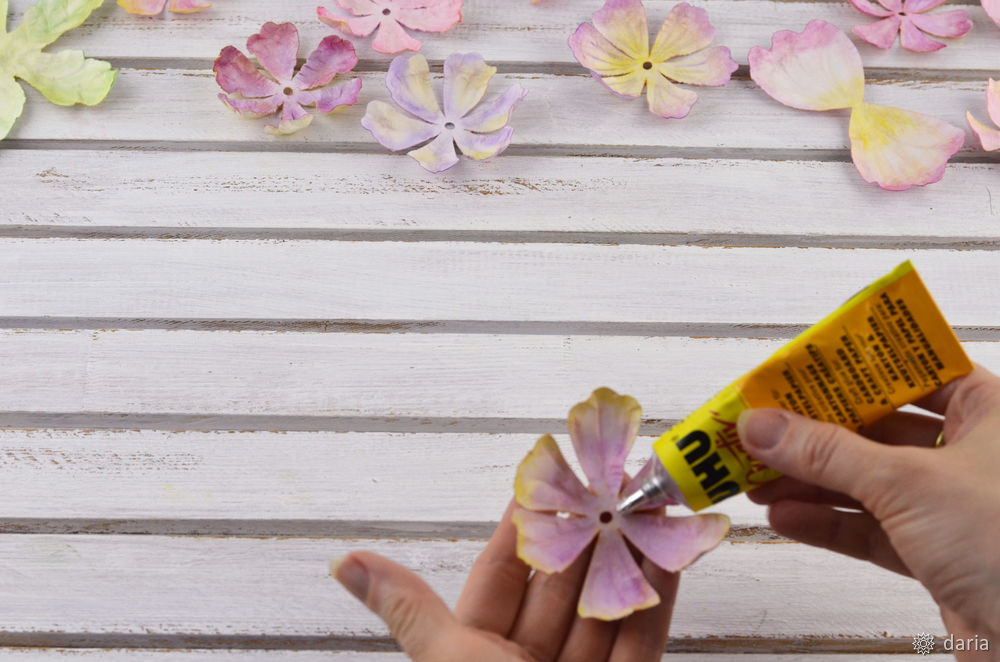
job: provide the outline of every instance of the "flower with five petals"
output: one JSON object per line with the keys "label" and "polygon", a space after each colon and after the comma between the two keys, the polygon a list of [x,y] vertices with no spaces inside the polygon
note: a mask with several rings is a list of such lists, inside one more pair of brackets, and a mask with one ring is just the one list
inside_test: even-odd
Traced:
{"label": "flower with five petals", "polygon": [[940,37],[953,38],[963,36],[973,27],[966,10],[954,10],[929,14],[925,13],[943,4],[947,0],[878,0],[878,4],[865,0],[848,0],[860,12],[882,19],[871,24],[854,26],[852,32],[870,44],[883,49],[890,49],[899,33],[901,47],[912,51],[931,52],[945,48],[945,44],[929,38],[925,33]]}
{"label": "flower with five petals", "polygon": [[428,32],[445,32],[461,21],[462,0],[336,0],[337,5],[352,15],[337,15],[322,7],[317,7],[317,15],[321,21],[350,36],[366,37],[377,29],[377,33],[371,44],[372,48],[380,53],[393,54],[406,50],[418,51],[422,43],[408,34],[404,28]]}

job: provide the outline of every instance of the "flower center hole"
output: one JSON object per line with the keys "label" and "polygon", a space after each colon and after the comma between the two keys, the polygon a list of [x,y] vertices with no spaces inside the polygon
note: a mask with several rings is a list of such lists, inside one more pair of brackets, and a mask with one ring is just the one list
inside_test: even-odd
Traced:
{"label": "flower center hole", "polygon": [[608,524],[612,521],[613,517],[612,513],[608,511],[604,511],[600,513],[599,518],[600,522],[604,524]]}
{"label": "flower center hole", "polygon": [[283,95],[289,96],[293,94],[293,89],[290,87],[285,87],[283,91]]}
{"label": "flower center hole", "polygon": [[455,128],[455,124],[452,122],[446,122],[444,126],[446,129],[451,130]]}
{"label": "flower center hole", "polygon": [[649,61],[645,61],[642,66],[645,70],[649,70],[652,69],[653,64]]}
{"label": "flower center hole", "polygon": [[382,10],[382,14],[386,16],[390,15],[391,11],[389,8],[385,8]]}

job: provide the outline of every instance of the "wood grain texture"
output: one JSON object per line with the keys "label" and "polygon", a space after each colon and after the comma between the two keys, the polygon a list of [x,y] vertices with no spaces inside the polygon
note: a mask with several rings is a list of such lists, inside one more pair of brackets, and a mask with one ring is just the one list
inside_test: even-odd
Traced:
{"label": "wood grain texture", "polygon": [[[0,537],[0,581],[5,595],[0,607],[0,632],[47,632],[161,634],[386,636],[385,626],[326,575],[330,559],[354,549],[372,549],[415,569],[450,603],[454,602],[482,542],[337,541],[309,539],[185,538],[154,536],[21,536]],[[685,571],[670,633],[675,637],[752,636],[763,640],[801,635],[869,639],[909,636],[921,631],[939,634],[944,631],[936,605],[918,583],[866,563],[795,544],[725,543]]]}
{"label": "wood grain texture", "polygon": [[[301,31],[303,58],[320,39],[333,31],[315,19],[316,4],[334,6],[333,2],[310,0],[221,0],[212,10],[191,16],[176,15],[150,19],[127,15],[113,3],[106,3],[79,28],[60,40],[60,44],[87,49],[89,55],[126,60],[137,57],[214,59],[223,45],[232,44],[241,47],[265,20],[294,21]],[[440,60],[452,52],[475,50],[494,62],[539,67],[546,63],[577,64],[565,42],[580,22],[587,20],[600,3],[582,3],[572,0],[549,0],[534,7],[510,6],[510,2],[470,1],[463,8],[463,22],[445,34],[415,34],[425,43],[421,50],[429,59]],[[696,0],[690,3],[706,9],[717,32],[716,43],[728,46],[739,63],[746,64],[747,51],[754,45],[768,47],[772,33],[780,29],[801,30],[809,20],[820,18],[833,23],[850,34],[851,26],[873,21],[842,2],[791,1],[778,3],[759,0]],[[976,3],[961,5],[969,12],[975,28],[964,39],[944,40],[949,46],[931,58],[896,47],[884,52],[852,36],[868,66],[919,70],[929,67],[951,70],[986,70],[1000,52],[998,29]],[[646,0],[650,26],[654,32],[675,3],[671,0]],[[360,57],[382,66],[391,58],[368,48],[369,39],[355,38]],[[11,0],[13,23],[32,0]]]}
{"label": "wood grain texture", "polygon": [[[988,164],[953,164],[948,178],[937,184],[895,196],[863,183],[849,162],[507,156],[434,175],[405,166],[393,155],[284,153],[248,154],[217,152],[172,153],[117,151],[6,150],[2,155],[5,177],[5,204],[0,207],[0,224],[26,226],[77,226],[85,228],[208,228],[217,233],[249,229],[316,230],[511,232],[526,240],[536,231],[613,233],[622,242],[639,233],[682,233],[673,241],[713,241],[705,235],[726,235],[726,241],[740,243],[742,235],[762,235],[785,246],[836,235],[869,239],[890,247],[935,236],[967,243],[1000,238],[1000,191],[996,168]],[[878,209],[877,215],[858,212]]]}
{"label": "wood grain texture", "polygon": [[[297,662],[405,662],[411,659],[402,653],[348,651],[299,651],[277,650],[272,651],[226,650],[141,650],[61,648],[38,649],[26,648],[0,648],[0,660],[40,662],[93,659],[110,662],[212,662],[217,660],[225,662],[248,660],[256,662],[290,661]],[[847,654],[819,655],[792,654],[784,655],[770,654],[766,655],[744,654],[739,657],[740,662],[926,662],[926,656],[901,654],[888,656],[884,654],[858,655]],[[672,654],[666,653],[661,662],[726,662],[733,660],[730,654]]]}

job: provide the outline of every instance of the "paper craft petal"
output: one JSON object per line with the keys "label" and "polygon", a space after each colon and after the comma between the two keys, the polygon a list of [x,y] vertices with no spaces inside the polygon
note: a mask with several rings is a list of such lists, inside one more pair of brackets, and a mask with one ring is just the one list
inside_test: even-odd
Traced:
{"label": "paper craft petal", "polygon": [[578,606],[578,616],[585,618],[597,618],[605,620],[620,619],[637,610],[648,608],[659,604],[660,598],[643,574],[621,536],[615,531],[603,530],[599,536],[584,583]]}
{"label": "paper craft petal", "polygon": [[260,98],[245,98],[233,97],[220,93],[217,97],[233,110],[242,116],[248,118],[260,118],[275,113],[282,106],[284,99],[282,95],[276,95],[272,97]]}
{"label": "paper craft petal", "polygon": [[361,121],[362,126],[371,133],[376,140],[385,147],[391,150],[396,151],[409,148],[431,139],[441,133],[441,128],[406,114],[387,103],[379,100],[369,102],[364,116]]}
{"label": "paper craft petal", "polygon": [[885,8],[894,13],[902,11],[902,0],[878,0]]}
{"label": "paper craft petal", "polygon": [[357,16],[361,16],[380,12],[381,8],[377,3],[372,0],[336,0],[337,4],[343,9]]}
{"label": "paper craft petal", "polygon": [[933,52],[945,48],[945,44],[931,39],[916,27],[908,17],[903,17],[900,26],[900,43],[903,48],[917,52]]}
{"label": "paper craft petal", "polygon": [[404,110],[428,122],[436,123],[443,120],[436,96],[431,85],[429,67],[423,55],[411,54],[395,57],[389,67],[386,77],[386,85],[394,101]]}
{"label": "paper craft petal", "polygon": [[897,35],[900,31],[902,20],[899,16],[893,15],[882,20],[863,25],[853,26],[852,32],[868,43],[879,48],[888,49],[895,43]]}
{"label": "paper craft petal", "polygon": [[304,106],[315,106],[320,113],[328,114],[342,107],[352,105],[356,103],[362,84],[361,78],[356,78],[340,83],[297,93],[296,100]]}
{"label": "paper craft petal", "polygon": [[304,110],[299,103],[291,99],[286,99],[282,107],[282,111],[280,121],[277,126],[267,125],[264,128],[265,132],[274,135],[289,135],[299,131],[310,125],[314,117]]}
{"label": "paper craft petal", "polygon": [[909,15],[916,13],[921,13],[929,11],[942,5],[948,0],[904,0],[901,10],[905,12]]}
{"label": "paper craft petal", "polygon": [[981,0],[981,4],[986,13],[999,27],[1000,25],[1000,0]]}
{"label": "paper craft petal", "polygon": [[450,168],[459,162],[452,137],[448,132],[444,132],[425,146],[407,153],[427,170],[434,173],[441,172]]}
{"label": "paper craft petal", "polygon": [[461,119],[459,123],[461,127],[469,131],[484,133],[496,131],[507,125],[513,112],[519,103],[527,94],[527,90],[518,85],[513,85],[492,101],[481,105]]}
{"label": "paper craft petal", "polygon": [[317,17],[324,23],[351,36],[357,36],[364,37],[370,35],[378,27],[382,20],[382,16],[377,14],[366,15],[356,18],[338,15],[331,12],[324,7],[317,7]]}
{"label": "paper craft petal", "polygon": [[104,0],[40,0],[25,10],[20,24],[9,34],[9,38],[39,48],[51,44],[66,32],[80,26],[93,11],[102,5]]}
{"label": "paper craft petal", "polygon": [[871,2],[868,0],[849,0],[850,4],[863,13],[872,16],[882,18],[895,15],[894,12],[888,10],[878,4]]}
{"label": "paper craft petal", "polygon": [[299,39],[298,32],[294,24],[289,22],[279,24],[268,22],[262,26],[260,33],[253,35],[248,39],[247,46],[248,51],[255,56],[263,68],[275,78],[279,83],[284,84],[291,80],[295,67],[299,45]]}
{"label": "paper craft petal", "polygon": [[118,0],[117,4],[131,14],[147,16],[152,16],[159,15],[163,10],[168,0]]}
{"label": "paper craft petal", "polygon": [[[511,518],[518,531],[517,551],[519,558],[535,568],[548,573],[559,572],[566,569],[584,550],[597,534],[598,526],[593,519],[579,517],[563,518],[535,512],[521,508],[515,508]],[[620,540],[620,536],[614,535]]]}
{"label": "paper craft petal", "polygon": [[452,54],[447,57],[444,64],[444,73],[443,96],[445,116],[453,119],[463,117],[482,100],[490,80],[497,71],[496,67],[487,65],[480,55],[473,53],[467,54]]}
{"label": "paper craft petal", "polygon": [[936,118],[906,110],[861,102],[852,110],[849,131],[852,159],[865,180],[888,190],[902,190],[939,181],[943,175],[947,161],[963,146],[965,131]]}
{"label": "paper craft petal", "polygon": [[461,152],[474,160],[483,160],[498,155],[509,146],[514,132],[512,127],[507,126],[500,130],[493,133],[485,134],[474,133],[462,130],[455,130],[452,135],[455,142]]}
{"label": "paper craft petal", "polygon": [[661,75],[658,74],[647,78],[647,101],[650,112],[665,118],[682,118],[686,116],[698,98],[696,93],[673,84]]}
{"label": "paper craft petal", "polygon": [[720,514],[695,515],[682,517],[664,517],[660,515],[640,513],[621,518],[621,529],[623,534],[648,558],[661,568],[670,571],[678,571],[686,567],[703,554],[717,546],[725,536],[730,526],[729,518]]}
{"label": "paper craft petal", "polygon": [[353,44],[335,35],[324,37],[291,81],[299,89],[309,89],[329,84],[338,73],[345,73],[350,71],[356,66],[358,59]]}
{"label": "paper craft petal", "polygon": [[112,71],[110,63],[98,60],[85,58],[83,52],[75,50],[66,50],[56,53],[30,52],[22,56],[17,65],[17,75],[43,94],[52,103],[66,106],[76,104],[95,105],[106,97],[116,77],[116,72]]}
{"label": "paper craft petal", "polygon": [[956,38],[964,35],[972,29],[972,23],[969,19],[967,10],[953,10],[926,14],[916,13],[907,15],[909,19],[918,29],[935,36],[949,38]]}
{"label": "paper craft petal", "polygon": [[738,64],[732,59],[728,48],[720,46],[701,50],[689,55],[673,58],[656,66],[657,70],[663,75],[676,82],[707,86],[720,86],[728,83],[733,72],[738,68]]}
{"label": "paper craft petal", "polygon": [[26,96],[22,88],[13,77],[0,76],[0,139],[6,137],[14,124],[21,114],[26,100]]}
{"label": "paper craft petal", "polygon": [[649,52],[649,34],[645,8],[640,0],[608,0],[602,8],[594,13],[592,20],[595,29],[619,50],[633,60],[648,58]]}
{"label": "paper craft petal", "polygon": [[[616,77],[627,74],[635,74],[637,67],[636,61],[623,53],[605,37],[590,23],[582,23],[569,39],[570,47],[575,57],[581,65],[590,70],[603,81],[603,77]],[[633,97],[638,96],[642,89],[641,84],[637,92],[626,95]],[[616,88],[610,84],[612,90]],[[639,79],[644,80],[640,74]]]}
{"label": "paper craft petal", "polygon": [[987,82],[987,111],[990,118],[996,126],[1000,126],[1000,82],[991,78]]}
{"label": "paper craft petal", "polygon": [[703,9],[694,7],[683,1],[672,8],[660,29],[649,57],[654,62],[660,62],[669,58],[691,54],[708,47],[715,38],[715,30],[709,21],[707,12]]}
{"label": "paper craft petal", "polygon": [[985,125],[981,123],[972,116],[971,112],[967,112],[967,120],[973,132],[979,140],[983,151],[995,151],[1000,149],[1000,130]]}
{"label": "paper craft petal", "polygon": [[190,13],[202,10],[211,7],[211,3],[198,0],[170,0],[170,11],[177,13]]}
{"label": "paper craft petal", "polygon": [[607,388],[599,388],[585,401],[574,406],[569,413],[568,428],[578,460],[590,483],[590,489],[599,496],[617,495],[622,485],[624,474],[624,463],[638,430],[642,410],[635,399],[626,395],[620,395]]}
{"label": "paper craft petal", "polygon": [[822,20],[812,20],[801,33],[781,31],[774,34],[770,51],[756,46],[749,51],[750,76],[768,94],[783,104],[806,110],[826,110],[851,107],[863,99],[864,74],[860,55],[850,39],[838,28]]}
{"label": "paper craft petal", "polygon": [[428,32],[445,32],[461,21],[461,11],[463,4],[463,0],[438,0],[432,3],[425,0],[419,0],[419,2],[411,3],[408,7],[406,2],[400,2],[395,15],[399,22],[408,28]]}
{"label": "paper craft petal", "polygon": [[597,502],[595,496],[587,490],[566,461],[554,439],[548,434],[538,440],[535,446],[519,465],[514,482],[516,500],[522,507],[535,511],[546,511],[572,513],[579,515],[591,515],[598,510]]}
{"label": "paper craft petal", "polygon": [[376,36],[371,43],[372,48],[378,52],[386,54],[394,54],[407,50],[418,51],[422,45],[421,41],[411,36],[396,19],[387,19],[380,22]]}
{"label": "paper craft petal", "polygon": [[238,49],[232,46],[225,46],[215,62],[213,69],[219,86],[227,92],[239,94],[245,97],[261,97],[270,96],[281,91],[281,86],[262,74],[256,66]]}

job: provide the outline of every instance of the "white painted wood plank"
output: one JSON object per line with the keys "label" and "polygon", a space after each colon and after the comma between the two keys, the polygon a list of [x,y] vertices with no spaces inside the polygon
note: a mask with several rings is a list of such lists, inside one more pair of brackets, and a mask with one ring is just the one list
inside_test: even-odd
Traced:
{"label": "white painted wood plank", "polygon": [[[334,6],[332,1],[312,0],[219,0],[211,10],[195,15],[146,19],[127,15],[113,3],[105,3],[83,26],[60,40],[60,44],[87,49],[90,55],[124,58],[149,57],[214,59],[223,45],[240,45],[267,20],[296,22],[302,34],[302,57],[331,30],[315,20],[316,5]],[[549,0],[535,7],[517,0],[499,2],[469,1],[463,8],[463,22],[445,34],[416,34],[424,43],[422,50],[430,59],[441,60],[450,52],[476,50],[493,61],[523,63],[532,66],[552,62],[576,64],[566,42],[579,23],[588,19],[599,3],[582,4],[571,0]],[[691,4],[705,8],[717,30],[716,43],[729,46],[737,60],[745,65],[748,50],[755,45],[768,46],[772,33],[780,29],[801,30],[808,21],[817,18],[830,21],[850,34],[850,27],[872,21],[842,2],[769,2],[761,0],[694,0]],[[949,46],[931,58],[896,47],[884,52],[853,37],[868,67],[964,69],[987,70],[1000,54],[997,28],[976,3],[964,5],[975,25],[971,33],[959,40],[944,40]],[[650,24],[655,31],[675,0],[646,0]],[[370,39],[354,39],[363,58],[386,62],[390,58],[369,49]],[[32,0],[11,0],[12,25]]]}
{"label": "white painted wood plank", "polygon": [[[438,542],[350,541],[317,539],[179,538],[155,536],[73,535],[69,536],[16,535],[0,539],[0,631],[17,632],[156,633],[294,635],[386,635],[383,625],[326,575],[329,560],[354,549],[373,549],[417,570],[451,604],[483,542]],[[858,636],[868,638],[908,636],[921,631],[940,633],[943,629],[936,605],[917,582],[855,560],[798,544],[724,543],[687,570],[681,585],[671,632],[674,637],[723,637]]]}
{"label": "white painted wood plank", "polygon": [[[0,383],[14,385],[0,393],[0,411],[262,414],[392,417],[489,417],[562,418],[571,406],[602,384],[635,396],[651,419],[676,419],[686,415],[735,378],[764,360],[783,343],[773,340],[643,337],[426,334],[327,334],[319,333],[122,330],[114,331],[0,330]],[[1000,342],[969,342],[965,345],[971,358],[1000,373]]]}
{"label": "white painted wood plank", "polygon": [[906,259],[913,259],[951,324],[963,326],[1000,326],[1000,307],[982,305],[1000,291],[1000,252],[993,251],[778,248],[704,248],[692,246],[258,240],[60,239],[1,239],[0,244],[0,310],[6,316],[53,316],[199,318],[271,318],[649,322],[812,324],[855,292]]}
{"label": "white painted wood plank", "polygon": [[[184,152],[6,150],[2,156],[6,183],[0,225],[180,227],[365,230],[556,231],[767,234],[884,236],[995,237],[1000,234],[992,192],[998,181],[996,165],[956,163],[942,183],[893,196],[874,187],[857,185],[857,171],[847,162],[539,157],[505,156],[437,176],[401,166],[395,156],[371,154],[262,153]],[[857,211],[878,208],[877,218]]]}
{"label": "white painted wood plank", "polygon": [[[515,131],[512,146],[591,146],[590,152],[605,153],[608,148],[655,148],[658,156],[674,156],[677,148],[717,149],[842,150],[848,149],[847,111],[820,113],[792,109],[777,103],[748,81],[734,81],[722,88],[699,88],[700,101],[684,120],[665,120],[649,113],[644,101],[615,97],[589,75],[497,74],[491,95],[517,82],[529,91],[511,121]],[[385,151],[359,124],[368,100],[388,98],[382,74],[364,74],[360,103],[332,115],[318,118],[308,129],[290,137],[276,138],[262,132],[266,120],[246,120],[237,116],[217,99],[219,89],[210,71],[123,69],[109,97],[98,107],[60,107],[45,101],[31,89],[25,112],[8,137],[24,140],[207,141],[223,150],[233,144],[247,141],[283,145],[364,146],[379,153]],[[932,114],[966,129],[966,109],[985,110],[985,83],[978,81],[896,81],[870,85],[866,100]],[[400,153],[398,169],[402,174],[422,171],[416,162]],[[475,168],[474,161],[456,167]],[[869,186],[858,177],[856,186]]]}
{"label": "white painted wood plank", "polygon": [[[496,522],[513,494],[513,480],[518,463],[533,446],[538,434],[259,432],[174,432],[154,431],[0,430],[0,497],[4,518],[167,519],[370,521]],[[712,509],[730,515],[734,526],[768,526],[764,509],[741,496]],[[648,458],[653,437],[638,437],[626,469],[634,474]],[[555,434],[566,456],[582,476],[566,434]],[[553,425],[552,433],[564,432],[565,426]]]}
{"label": "white painted wood plank", "polygon": [[[33,662],[64,661],[68,659],[96,659],[109,662],[190,662],[246,660],[264,662],[291,660],[295,662],[340,662],[357,660],[363,662],[405,662],[411,660],[404,653],[345,651],[226,650],[167,650],[56,648],[33,649],[25,648],[0,648],[0,660],[29,660]],[[820,654],[816,655],[794,654],[740,654],[739,662],[926,662],[927,657],[918,655],[854,654]],[[733,659],[731,654],[692,653],[674,654],[667,653],[662,658],[663,662],[682,660],[686,662],[725,662]]]}

